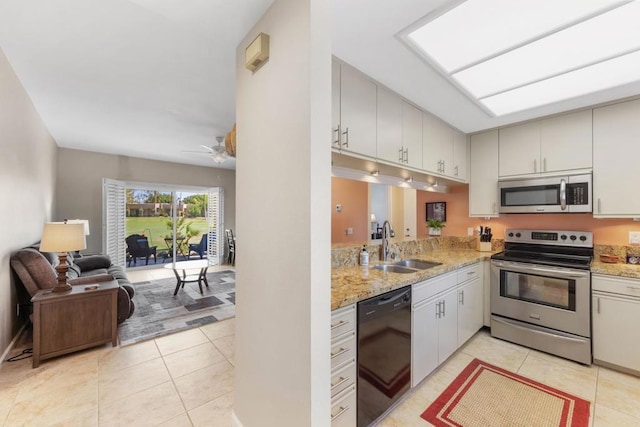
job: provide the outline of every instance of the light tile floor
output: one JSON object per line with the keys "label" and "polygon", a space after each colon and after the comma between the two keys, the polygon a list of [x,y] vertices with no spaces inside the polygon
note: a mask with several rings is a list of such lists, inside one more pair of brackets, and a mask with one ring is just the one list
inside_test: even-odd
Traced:
{"label": "light tile floor", "polygon": [[[36,369],[31,369],[31,358],[15,362],[4,362],[0,367],[0,426],[36,425],[69,426],[159,425],[164,426],[229,426],[233,400],[235,319],[229,319],[213,324],[130,346],[112,348],[108,345],[45,361]],[[510,370],[591,401],[591,425],[595,427],[616,426],[640,426],[640,379],[597,366],[588,367],[492,338],[487,331],[481,331],[414,390],[379,425],[383,427],[428,426],[419,416],[474,357]],[[128,273],[134,282],[150,277],[165,277],[171,270],[156,269]],[[31,346],[31,337],[25,333],[11,355]]]}
{"label": "light tile floor", "polygon": [[495,365],[588,400],[592,403],[590,425],[594,427],[607,427],[640,426],[640,378],[624,374],[593,365],[586,366],[490,337],[489,331],[482,330],[478,333],[464,346],[416,388],[384,419],[379,423],[380,427],[428,426],[430,424],[420,418],[425,409],[436,399],[473,358],[478,358]]}

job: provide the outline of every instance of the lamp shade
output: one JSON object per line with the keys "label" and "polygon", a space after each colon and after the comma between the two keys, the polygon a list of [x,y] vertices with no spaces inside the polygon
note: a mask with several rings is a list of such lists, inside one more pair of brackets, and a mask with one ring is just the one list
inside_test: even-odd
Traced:
{"label": "lamp shade", "polygon": [[67,220],[67,223],[70,224],[75,224],[80,223],[84,225],[84,232],[85,236],[90,235],[89,221],[85,219],[75,219],[71,220]]}
{"label": "lamp shade", "polygon": [[48,222],[44,224],[43,232],[40,247],[40,251],[45,252],[66,252],[86,249],[85,228],[83,223]]}

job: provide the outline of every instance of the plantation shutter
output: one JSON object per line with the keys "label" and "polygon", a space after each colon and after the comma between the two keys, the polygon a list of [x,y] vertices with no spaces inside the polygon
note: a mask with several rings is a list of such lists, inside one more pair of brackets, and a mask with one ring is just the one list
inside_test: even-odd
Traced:
{"label": "plantation shutter", "polygon": [[112,263],[116,265],[124,266],[126,261],[125,237],[126,229],[126,195],[124,182],[117,181],[105,178],[103,181],[103,228],[102,243],[103,252],[111,257]]}
{"label": "plantation shutter", "polygon": [[208,229],[208,240],[207,244],[209,265],[218,265],[223,263],[224,251],[224,239],[223,235],[224,229],[224,193],[222,187],[217,187],[209,189],[207,215]]}

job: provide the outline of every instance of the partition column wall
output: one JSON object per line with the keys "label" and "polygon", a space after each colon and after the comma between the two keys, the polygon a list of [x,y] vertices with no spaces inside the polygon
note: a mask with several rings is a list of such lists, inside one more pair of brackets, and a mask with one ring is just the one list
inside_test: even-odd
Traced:
{"label": "partition column wall", "polygon": [[[331,272],[330,268],[331,140],[331,55],[329,13],[331,2],[324,0],[276,0],[236,49],[237,112],[236,217],[239,232],[237,238],[236,287],[234,425],[247,427],[330,426],[330,319]],[[245,69],[245,49],[260,32],[270,35],[270,58],[254,72]]]}

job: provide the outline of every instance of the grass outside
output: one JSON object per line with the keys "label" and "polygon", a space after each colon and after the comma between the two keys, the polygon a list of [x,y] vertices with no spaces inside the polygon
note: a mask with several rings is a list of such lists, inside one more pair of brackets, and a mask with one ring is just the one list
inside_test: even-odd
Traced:
{"label": "grass outside", "polygon": [[[170,237],[172,233],[172,229],[167,225],[168,217],[126,217],[126,236],[133,234],[143,234],[148,238],[150,246],[157,246],[158,250],[164,250],[168,249],[167,245],[164,240],[165,237]],[[190,239],[190,243],[199,243],[202,234],[206,233],[208,229],[206,218],[201,217],[189,218],[184,221],[192,224],[192,228],[198,231],[198,234]],[[184,242],[185,245],[189,242]]]}

